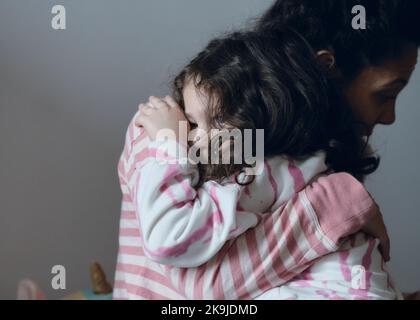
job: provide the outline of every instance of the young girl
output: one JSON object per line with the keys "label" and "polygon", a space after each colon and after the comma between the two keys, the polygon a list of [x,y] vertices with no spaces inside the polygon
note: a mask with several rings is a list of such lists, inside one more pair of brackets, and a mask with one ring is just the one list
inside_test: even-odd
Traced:
{"label": "young girl", "polygon": [[[130,208],[122,208],[126,213],[121,222],[119,263],[117,267],[115,298],[141,297],[145,298],[182,297],[178,286],[185,288],[179,269],[157,265],[152,263],[191,268],[210,263],[227,242],[254,227],[270,213],[283,211],[289,219],[302,219],[300,212],[307,211],[316,227],[314,234],[299,238],[299,251],[284,250],[280,255],[288,271],[295,265],[295,271],[304,270],[308,262],[323,255],[322,247],[314,247],[314,236],[331,251],[336,249],[339,238],[356,231],[378,212],[375,204],[360,184],[348,174],[338,174],[316,181],[311,180],[329,170],[345,170],[353,174],[362,173],[369,169],[372,160],[364,156],[363,143],[349,124],[343,122],[330,126],[331,119],[349,119],[338,116],[341,111],[330,108],[328,88],[313,57],[313,52],[297,34],[289,30],[283,34],[265,35],[250,33],[236,33],[226,38],[215,40],[188,65],[175,80],[175,100],[169,97],[162,99],[151,97],[147,105],[141,105],[136,124],[140,127],[136,139],[129,135],[130,145],[124,152],[119,168],[123,193]],[[263,172],[250,179],[243,174],[244,164],[212,165],[190,163],[187,158],[188,145],[177,137],[173,140],[156,139],[160,130],[169,128],[177,134],[179,121],[185,120],[185,114],[196,133],[197,140],[212,129],[264,130],[264,149],[266,158]],[[337,215],[328,222],[315,217],[312,196],[323,194],[322,208],[329,202]],[[309,209],[299,210],[291,205],[290,199],[308,184],[312,187],[299,197]],[[330,223],[337,222],[337,217],[348,223],[340,235],[329,233]],[[254,298],[279,283],[266,279],[265,288],[251,294]],[[287,231],[287,221],[280,221],[285,235],[299,235],[299,230]],[[340,201],[336,196],[339,191],[347,192],[347,202]],[[343,139],[351,140],[352,151],[343,147]],[[291,273],[276,280],[285,282],[296,274]],[[165,281],[165,275],[170,278],[175,272],[178,282]],[[315,230],[302,224],[302,229]],[[159,294],[164,286],[166,295]],[[344,157],[348,166],[342,167]]]}

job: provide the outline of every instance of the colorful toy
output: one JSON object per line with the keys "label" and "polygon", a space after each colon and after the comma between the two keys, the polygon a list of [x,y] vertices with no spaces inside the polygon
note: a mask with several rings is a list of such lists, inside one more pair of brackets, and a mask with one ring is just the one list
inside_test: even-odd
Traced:
{"label": "colorful toy", "polygon": [[[90,275],[92,288],[76,292],[62,298],[64,300],[112,300],[112,289],[111,285],[107,282],[106,276],[102,268],[99,263],[95,262],[90,266]],[[37,283],[30,279],[26,279],[19,282],[18,286],[17,295],[17,300],[45,300],[46,296],[37,284]]]}

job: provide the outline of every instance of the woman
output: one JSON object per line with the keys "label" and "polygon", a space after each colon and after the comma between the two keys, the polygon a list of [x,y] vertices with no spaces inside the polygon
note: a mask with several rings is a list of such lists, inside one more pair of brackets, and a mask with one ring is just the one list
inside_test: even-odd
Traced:
{"label": "woman", "polygon": [[[263,32],[285,26],[293,28],[305,36],[317,53],[317,58],[325,65],[326,71],[342,97],[342,101],[347,105],[361,125],[361,135],[370,136],[377,124],[390,125],[395,122],[395,113],[396,101],[400,93],[408,83],[417,63],[417,58],[420,41],[420,5],[419,1],[399,0],[322,0],[318,1],[302,0],[277,0],[257,23],[257,29]],[[350,27],[353,17],[352,8],[357,5],[363,5],[367,12],[367,29],[355,30]],[[409,297],[414,298],[415,294]]]}
{"label": "woman", "polygon": [[[180,297],[169,292],[161,292],[162,287],[169,286],[189,297],[226,298],[223,288],[217,285],[215,292],[195,286],[195,267],[205,265],[207,284],[211,284],[209,274],[220,274],[214,259],[224,245],[257,225],[261,219],[274,234],[267,233],[267,242],[278,242],[277,256],[265,260],[265,268],[269,262],[280,273],[270,280],[258,279],[260,289],[247,293],[246,282],[227,298],[256,297],[294,277],[310,262],[338,248],[337,240],[365,227],[365,222],[380,216],[379,210],[360,182],[347,173],[330,174],[323,178],[318,177],[332,171],[348,171],[355,174],[366,172],[375,161],[364,154],[365,144],[352,123],[332,106],[326,78],[311,49],[303,38],[288,28],[282,33],[237,32],[224,38],[215,39],[186,66],[174,80],[174,99],[151,97],[148,104],[140,105],[135,127],[130,126],[125,151],[120,161],[119,174],[125,203],[121,220],[120,243],[114,297],[123,299]],[[264,130],[264,164],[258,175],[244,181],[240,178],[242,170],[247,168],[245,163],[216,164],[205,158],[198,166],[194,163],[165,163],[163,150],[174,156],[178,150],[186,151],[187,142],[178,130],[180,121],[190,122],[189,138],[199,138],[198,143],[189,149],[189,157],[200,144],[200,158],[214,148],[214,140],[202,143],[201,139],[218,128],[223,128],[227,134],[256,127]],[[160,130],[171,131],[179,142],[156,139]],[[249,254],[254,260],[254,264],[244,261],[244,266],[260,265],[257,255],[265,256],[251,246]],[[156,275],[163,272],[170,273],[173,284]],[[225,273],[222,277],[228,281],[233,278]],[[165,270],[163,265],[178,267]],[[298,199],[293,196],[304,189]],[[241,261],[232,270],[241,268]],[[254,237],[250,231],[247,238]]]}
{"label": "woman", "polygon": [[[395,119],[395,101],[399,93],[409,80],[416,63],[419,38],[417,33],[419,18],[414,16],[420,12],[417,4],[412,1],[377,0],[359,1],[341,0],[307,1],[278,0],[257,25],[260,31],[286,26],[294,28],[302,34],[317,51],[317,56],[325,65],[331,80],[335,83],[343,103],[348,104],[354,115],[362,123],[360,135],[369,135],[376,124],[391,124]],[[283,230],[283,235],[292,241],[275,243],[276,240],[281,240],[270,227],[273,224],[263,220],[260,225],[226,245],[216,257],[207,264],[198,268],[185,270],[185,274],[172,279],[176,286],[183,283],[186,288],[191,281],[199,284],[197,292],[181,292],[181,296],[197,298],[203,297],[210,298],[256,298],[255,292],[263,293],[269,286],[275,287],[288,281],[293,277],[284,278],[282,259],[282,250],[294,251],[295,247],[299,247],[299,238],[293,230]],[[368,29],[357,31],[350,28],[352,19],[351,8],[358,4],[365,5],[368,11]],[[316,264],[314,260],[308,259],[293,271],[298,275],[308,268]],[[323,255],[340,250],[337,246],[323,246],[321,251]],[[214,270],[214,264],[218,271],[209,274],[208,270]],[[171,277],[170,267],[166,274]],[[340,221],[334,221],[337,227]],[[156,274],[156,279],[163,274]],[[340,239],[335,239],[337,245]],[[280,218],[287,219],[287,215]]]}

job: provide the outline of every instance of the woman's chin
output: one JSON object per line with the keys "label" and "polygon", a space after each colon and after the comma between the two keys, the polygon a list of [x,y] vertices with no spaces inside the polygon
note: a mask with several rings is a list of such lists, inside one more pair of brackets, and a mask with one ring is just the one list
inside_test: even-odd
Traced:
{"label": "woman's chin", "polygon": [[367,127],[365,130],[364,135],[369,138],[370,137],[371,137],[374,131],[374,127],[373,126],[371,127]]}

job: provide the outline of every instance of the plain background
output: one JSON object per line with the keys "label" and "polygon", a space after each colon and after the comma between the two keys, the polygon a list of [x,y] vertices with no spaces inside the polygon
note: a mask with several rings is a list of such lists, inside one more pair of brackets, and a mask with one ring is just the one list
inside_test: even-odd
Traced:
{"label": "plain background", "polygon": [[[246,24],[270,5],[271,0],[142,0],[138,1],[88,0],[57,1],[1,0],[0,8],[0,298],[14,299],[19,279],[30,278],[38,282],[50,298],[59,298],[74,291],[89,287],[89,266],[92,260],[101,261],[112,283],[116,257],[120,198],[116,167],[123,144],[125,130],[139,103],[146,100],[149,95],[165,95],[172,76],[213,37]],[[369,179],[368,186],[383,210],[392,240],[392,260],[390,267],[399,286],[404,290],[420,289],[420,207],[418,158],[420,142],[417,122],[420,117],[420,69],[398,101],[398,122],[391,128],[378,128],[373,142],[384,159],[380,170]],[[51,7],[61,3],[67,8],[67,30],[58,31],[51,29]],[[67,273],[67,290],[51,290],[51,267],[58,264],[65,266]]]}

